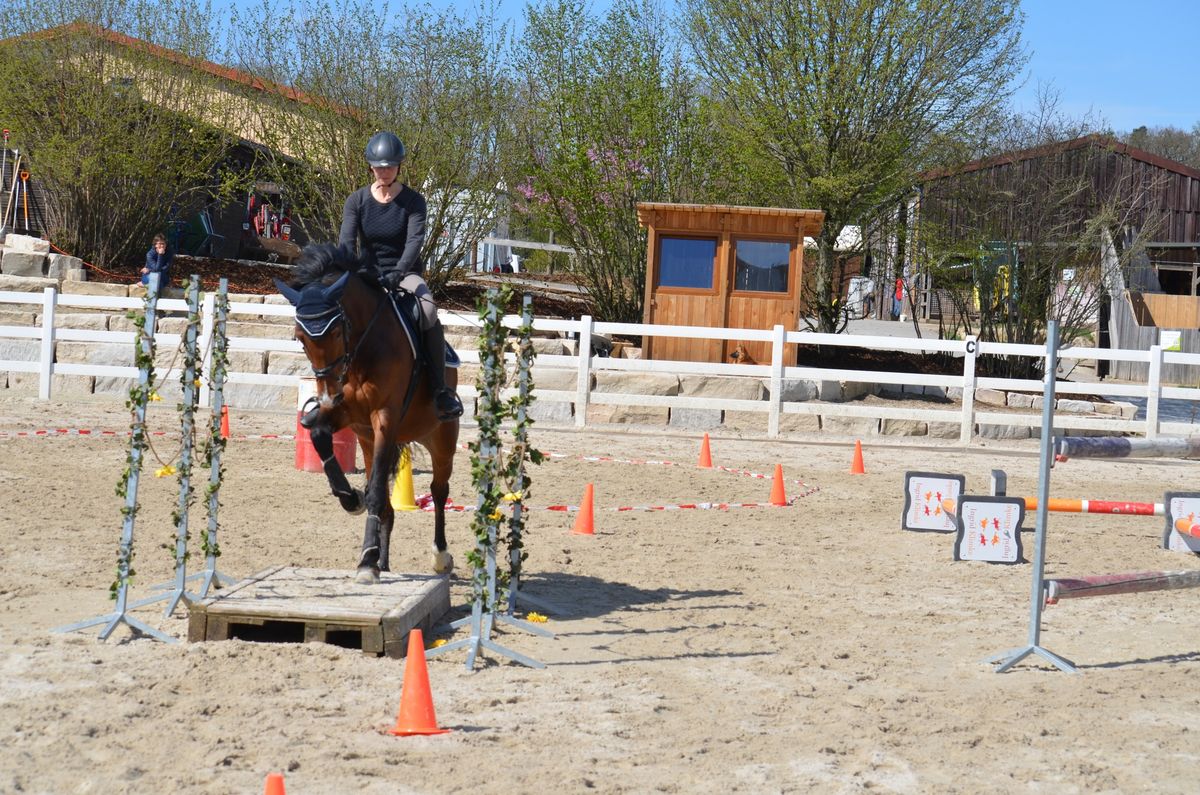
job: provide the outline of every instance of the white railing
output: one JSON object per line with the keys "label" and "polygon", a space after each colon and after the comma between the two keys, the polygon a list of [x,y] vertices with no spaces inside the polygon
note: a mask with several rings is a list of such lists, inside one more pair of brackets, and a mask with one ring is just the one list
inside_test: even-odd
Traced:
{"label": "white railing", "polygon": [[[688,408],[762,413],[767,436],[778,436],[782,415],[792,414],[957,423],[961,443],[970,443],[976,424],[1039,427],[1040,411],[1016,412],[977,409],[975,396],[981,388],[1041,396],[1042,381],[983,377],[975,371],[980,354],[1045,357],[1044,346],[980,342],[972,336],[964,340],[938,340],[786,331],[782,326],[758,330],[595,322],[587,316],[577,320],[539,319],[533,323],[535,332],[555,332],[589,342],[594,334],[767,342],[772,352],[770,363],[757,365],[605,358],[578,354],[579,349],[590,353],[590,343],[575,344],[576,355],[538,355],[536,366],[567,369],[576,375],[573,389],[537,389],[538,401],[573,403],[575,426],[586,426],[588,405]],[[122,311],[141,308],[142,299],[61,294],[49,287],[42,294],[0,291],[0,309],[24,307],[43,316],[40,326],[0,326],[0,346],[7,340],[38,340],[38,359],[0,359],[0,371],[38,373],[39,397],[49,400],[54,375],[137,377],[136,367],[54,362],[55,341],[129,344],[131,363],[135,333],[62,328],[54,321],[61,307]],[[1145,384],[1055,382],[1057,394],[1145,399],[1145,420],[1056,413],[1055,428],[1118,433],[1138,433],[1150,437],[1191,434],[1195,428],[1188,423],[1159,421],[1162,399],[1200,400],[1200,388],[1163,386],[1159,377],[1164,362],[1200,366],[1200,354],[1166,352],[1158,345],[1146,351],[1073,347],[1059,350],[1060,360],[1105,360],[1149,363],[1149,378]],[[790,366],[784,362],[785,344],[821,345],[923,353],[944,353],[961,359],[962,371],[940,374],[839,370]],[[758,379],[768,387],[767,399],[758,400],[685,395],[650,395],[620,392],[596,392],[592,387],[592,374],[605,371],[686,375],[716,375]],[[791,380],[834,381],[961,390],[961,403],[940,408],[915,408],[781,399],[785,384]],[[301,345],[292,339],[229,336],[229,351],[302,353]],[[245,316],[293,317],[291,305],[232,302],[228,305],[231,323]],[[231,371],[228,383],[297,387],[301,376]],[[208,293],[202,306],[200,349],[209,351],[214,326],[213,296]],[[460,313],[441,313],[448,331],[479,325],[477,319]],[[187,312],[183,300],[163,298],[158,305],[163,312]],[[157,334],[159,347],[178,345],[179,334]],[[459,351],[464,363],[478,363],[477,353],[472,349]],[[475,397],[474,385],[464,384],[458,389],[464,398]],[[516,328],[519,317],[505,317],[506,326]],[[177,371],[166,371],[165,377],[179,376]]]}

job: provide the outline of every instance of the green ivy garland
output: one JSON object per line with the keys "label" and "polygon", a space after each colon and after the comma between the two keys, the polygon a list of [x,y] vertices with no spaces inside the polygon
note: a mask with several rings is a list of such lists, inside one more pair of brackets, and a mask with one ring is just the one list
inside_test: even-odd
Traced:
{"label": "green ivy garland", "polygon": [[[224,404],[222,398],[220,407],[214,402],[210,418],[208,435],[201,447],[201,457],[206,468],[212,472],[214,463],[217,462],[216,477],[211,477],[205,491],[205,495],[209,525],[208,530],[202,537],[202,550],[206,557],[220,557],[220,551],[216,533],[218,529],[216,514],[220,490],[224,476],[223,455],[227,442],[221,431],[221,408]],[[209,384],[214,393],[224,385],[228,368],[228,341],[223,324],[228,312],[228,294],[223,290],[219,290],[216,295],[215,315],[218,320],[214,325],[215,330],[209,375]]]}
{"label": "green ivy garland", "polygon": [[176,356],[183,359],[179,377],[181,396],[186,399],[190,396],[190,406],[181,401],[175,405],[181,419],[181,452],[179,456],[179,466],[175,469],[182,496],[172,513],[172,523],[176,531],[163,547],[171,551],[173,558],[177,557],[177,546],[180,530],[184,531],[184,544],[183,563],[189,559],[190,554],[185,548],[190,535],[190,529],[186,527],[187,516],[194,501],[194,489],[191,483],[193,461],[191,456],[181,454],[183,450],[194,449],[196,435],[194,422],[188,422],[189,413],[192,417],[198,405],[200,379],[197,374],[196,345],[187,345],[190,336],[194,341],[200,318],[198,311],[192,311],[199,283],[193,280],[189,284],[186,297],[189,307],[187,322],[182,334]]}

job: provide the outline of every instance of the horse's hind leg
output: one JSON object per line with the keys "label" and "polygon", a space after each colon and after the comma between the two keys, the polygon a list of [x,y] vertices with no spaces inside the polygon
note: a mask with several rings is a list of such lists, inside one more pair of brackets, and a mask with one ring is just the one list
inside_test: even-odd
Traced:
{"label": "horse's hind leg", "polygon": [[337,497],[344,509],[351,514],[361,513],[364,508],[363,493],[351,487],[334,453],[333,444],[333,431],[328,417],[318,416],[310,428],[310,435],[313,446],[320,458],[333,494]]}
{"label": "horse's hind leg", "polygon": [[389,536],[394,515],[389,502],[388,479],[395,466],[398,450],[397,444],[390,443],[375,444],[374,457],[369,470],[365,501],[367,512],[362,549],[357,569],[356,581],[364,584],[378,581],[380,571],[385,563],[383,536],[385,532]]}
{"label": "horse's hind leg", "polygon": [[454,457],[456,450],[459,426],[458,420],[440,423],[431,434],[421,442],[430,453],[432,464],[432,477],[430,489],[435,509],[434,548],[433,568],[437,574],[449,574],[453,569],[453,556],[448,552],[445,534],[445,507],[449,492],[449,483],[453,470]]}

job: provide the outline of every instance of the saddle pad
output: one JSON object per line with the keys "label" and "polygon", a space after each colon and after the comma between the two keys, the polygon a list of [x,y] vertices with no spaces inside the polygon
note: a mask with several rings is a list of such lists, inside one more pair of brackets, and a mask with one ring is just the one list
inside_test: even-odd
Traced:
{"label": "saddle pad", "polygon": [[[417,342],[419,335],[417,320],[417,308],[415,295],[402,291],[389,292],[393,309],[407,338],[414,357],[420,359],[422,355],[418,349]],[[447,341],[445,347],[445,356],[446,366],[457,369],[461,364],[461,359],[456,352]]]}

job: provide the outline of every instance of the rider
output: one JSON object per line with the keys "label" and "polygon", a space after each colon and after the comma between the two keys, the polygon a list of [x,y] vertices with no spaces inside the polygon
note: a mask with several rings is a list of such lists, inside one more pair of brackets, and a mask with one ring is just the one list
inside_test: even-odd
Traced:
{"label": "rider", "polygon": [[373,183],[350,194],[344,205],[339,244],[352,247],[361,242],[360,252],[381,272],[381,282],[391,290],[402,289],[416,296],[420,314],[422,344],[428,363],[439,420],[446,421],[462,416],[464,408],[456,393],[445,385],[445,348],[444,333],[432,295],[422,276],[424,264],[420,256],[425,237],[426,203],[423,195],[397,180],[399,167],[405,158],[405,146],[392,132],[377,132],[368,142],[364,154],[374,176]]}

